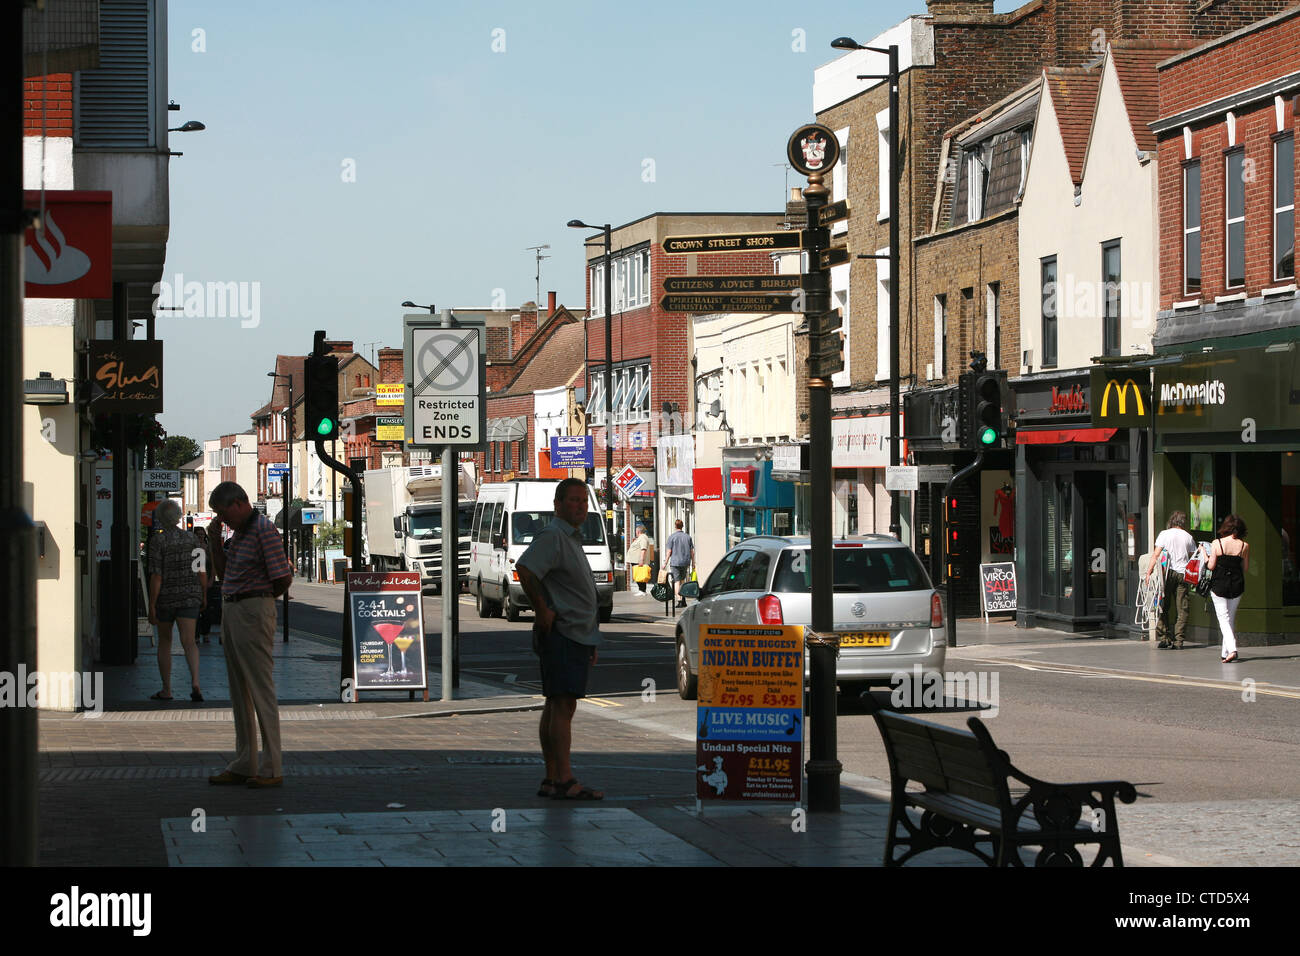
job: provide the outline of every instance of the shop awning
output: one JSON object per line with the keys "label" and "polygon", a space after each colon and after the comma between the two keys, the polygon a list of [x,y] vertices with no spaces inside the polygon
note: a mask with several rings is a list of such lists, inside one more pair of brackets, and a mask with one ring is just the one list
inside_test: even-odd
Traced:
{"label": "shop awning", "polygon": [[1016,444],[1061,444],[1074,442],[1083,443],[1099,443],[1108,441],[1117,433],[1118,428],[1076,428],[1067,429],[1017,430],[1016,437]]}

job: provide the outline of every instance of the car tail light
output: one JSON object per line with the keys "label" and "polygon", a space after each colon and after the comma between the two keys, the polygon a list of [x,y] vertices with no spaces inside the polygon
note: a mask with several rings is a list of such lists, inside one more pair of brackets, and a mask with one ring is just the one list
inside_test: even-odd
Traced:
{"label": "car tail light", "polygon": [[783,624],[783,615],[780,600],[774,595],[768,594],[759,599],[757,603],[760,622],[767,624]]}
{"label": "car tail light", "polygon": [[519,581],[519,576],[517,570],[512,570],[512,579],[515,583]]}
{"label": "car tail light", "polygon": [[944,626],[943,604],[939,594],[934,592],[931,601],[931,620],[930,624],[931,628],[940,628]]}

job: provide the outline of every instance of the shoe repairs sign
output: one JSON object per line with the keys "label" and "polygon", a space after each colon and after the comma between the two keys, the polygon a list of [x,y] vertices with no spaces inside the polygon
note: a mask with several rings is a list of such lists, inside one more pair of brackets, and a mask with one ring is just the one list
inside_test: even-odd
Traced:
{"label": "shoe repairs sign", "polygon": [[421,601],[421,578],[418,572],[349,572],[347,577],[353,640],[354,671],[357,691],[428,689]]}
{"label": "shoe repairs sign", "polygon": [[799,802],[802,790],[804,638],[801,626],[733,625],[701,627],[699,658],[696,780],[698,800],[755,800]]}

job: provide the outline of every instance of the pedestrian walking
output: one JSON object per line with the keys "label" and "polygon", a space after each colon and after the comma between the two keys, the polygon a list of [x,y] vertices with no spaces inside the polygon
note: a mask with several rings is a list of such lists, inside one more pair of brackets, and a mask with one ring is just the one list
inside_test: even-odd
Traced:
{"label": "pedestrian walking", "polygon": [[199,643],[208,643],[213,624],[219,624],[221,603],[220,587],[213,568],[210,545],[206,527],[197,527],[192,530],[197,542],[197,546],[203,553],[202,557],[203,567],[207,577],[206,600],[200,612],[197,622],[196,632]]}
{"label": "pedestrian walking", "polygon": [[203,553],[193,533],[179,528],[182,508],[174,501],[166,499],[153,511],[153,521],[157,530],[149,536],[147,549],[149,576],[149,621],[158,628],[157,660],[163,689],[151,696],[152,700],[169,701],[174,699],[171,687],[172,653],[172,624],[176,623],[191,678],[191,700],[202,702],[199,653],[195,640],[197,621],[207,600],[206,564],[202,559]]}
{"label": "pedestrian walking", "polygon": [[[292,568],[285,556],[280,537],[271,521],[253,509],[243,488],[234,482],[222,482],[211,493],[208,504],[217,516],[209,527],[215,568],[222,581],[222,640],[228,672],[236,738],[236,755],[224,771],[209,778],[210,784],[227,785],[245,784],[255,788],[283,785],[279,719],[273,673],[273,650],[276,619],[275,598],[286,593],[292,581]],[[226,524],[235,532],[223,545],[222,531]],[[260,726],[263,753],[258,761],[257,733]]]}
{"label": "pedestrian walking", "polygon": [[1234,663],[1238,661],[1235,633],[1235,615],[1245,588],[1244,576],[1249,566],[1249,545],[1244,541],[1247,531],[1245,522],[1237,514],[1230,514],[1225,519],[1211,548],[1207,568],[1212,572],[1211,585],[1211,598],[1219,623],[1221,634],[1221,663]]}
{"label": "pedestrian walking", "polygon": [[540,532],[516,563],[520,582],[535,611],[533,646],[541,662],[544,702],[539,731],[546,772],[537,796],[571,800],[601,800],[605,794],[580,783],[573,774],[571,764],[572,721],[578,699],[585,697],[590,667],[596,663],[601,637],[598,626],[598,596],[584,548],[581,530],[588,511],[588,486],[577,478],[560,480],[554,495],[555,519]]}
{"label": "pedestrian walking", "polygon": [[636,535],[628,553],[628,561],[632,571],[632,577],[638,588],[641,595],[647,595],[647,586],[651,579],[653,572],[654,542],[646,532],[644,524],[638,522],[635,527]]}
{"label": "pedestrian walking", "polygon": [[695,566],[695,552],[692,537],[683,530],[683,521],[679,518],[674,522],[675,530],[668,539],[666,549],[666,558],[673,584],[677,608],[684,608],[687,604],[681,595],[682,583],[687,579],[689,572]]}
{"label": "pedestrian walking", "polygon": [[[1193,537],[1186,531],[1187,513],[1179,510],[1171,513],[1166,529],[1156,537],[1154,551],[1145,576],[1149,577],[1167,555],[1167,567],[1164,571],[1165,577],[1164,598],[1156,628],[1159,649],[1183,649],[1189,612],[1190,587],[1184,576],[1188,561],[1196,547]],[[1169,632],[1169,616],[1174,615],[1173,636]]]}

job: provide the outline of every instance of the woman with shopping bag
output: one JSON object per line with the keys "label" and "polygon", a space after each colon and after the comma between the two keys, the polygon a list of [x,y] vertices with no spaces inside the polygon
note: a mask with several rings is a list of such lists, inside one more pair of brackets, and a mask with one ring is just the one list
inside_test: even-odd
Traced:
{"label": "woman with shopping bag", "polygon": [[652,565],[654,553],[654,541],[647,535],[644,524],[638,523],[635,527],[636,536],[628,552],[628,561],[632,571],[632,578],[642,595],[647,595],[647,587],[652,577]]}

